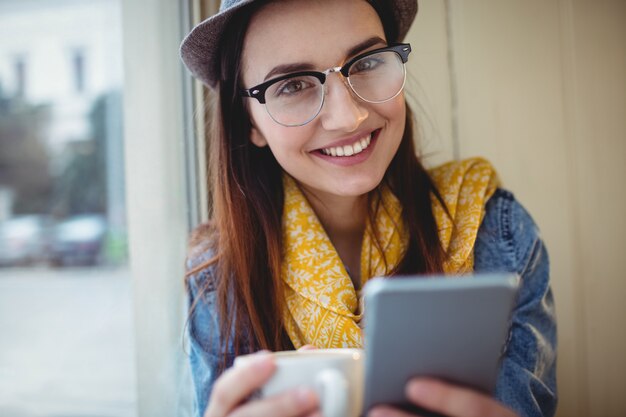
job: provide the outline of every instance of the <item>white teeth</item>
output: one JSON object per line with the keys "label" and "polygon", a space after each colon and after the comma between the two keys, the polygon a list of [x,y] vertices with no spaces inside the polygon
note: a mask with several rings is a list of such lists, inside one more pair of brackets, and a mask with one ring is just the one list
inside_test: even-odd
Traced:
{"label": "white teeth", "polygon": [[351,156],[360,153],[368,147],[371,142],[371,133],[365,137],[355,142],[354,144],[321,149],[322,153],[328,155],[340,157],[345,156]]}

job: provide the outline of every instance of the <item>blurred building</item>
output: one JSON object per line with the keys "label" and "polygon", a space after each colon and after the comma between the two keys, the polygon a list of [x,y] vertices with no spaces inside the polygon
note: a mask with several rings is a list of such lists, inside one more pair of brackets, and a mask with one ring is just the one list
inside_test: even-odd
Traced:
{"label": "blurred building", "polygon": [[47,103],[53,106],[53,119],[48,137],[48,146],[56,154],[61,151],[67,141],[87,139],[90,135],[87,115],[95,98],[111,90],[121,90],[123,80],[120,6],[118,1],[102,0],[0,0],[0,83],[6,93],[22,97],[34,104]]}
{"label": "blurred building", "polygon": [[[108,0],[0,0],[0,90],[6,96],[19,98],[33,105],[46,104],[50,109],[50,120],[43,140],[51,158],[50,167],[53,175],[58,175],[68,163],[67,154],[81,142],[93,141],[95,136],[105,134],[107,214],[109,225],[115,235],[125,235],[125,215],[121,94],[123,83],[121,8],[120,1]],[[90,116],[98,99],[104,103],[105,128],[96,133]],[[11,193],[5,189],[2,193],[2,214],[7,215],[6,209]]]}

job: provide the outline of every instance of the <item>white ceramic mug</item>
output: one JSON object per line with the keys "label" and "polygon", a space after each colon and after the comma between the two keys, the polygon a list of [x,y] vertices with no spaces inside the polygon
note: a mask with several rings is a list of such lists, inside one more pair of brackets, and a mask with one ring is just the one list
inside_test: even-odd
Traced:
{"label": "white ceramic mug", "polygon": [[[320,400],[320,407],[324,417],[359,417],[362,411],[363,403],[364,367],[364,351],[360,349],[321,349],[319,350],[289,351],[273,353],[277,368],[275,373],[259,392],[259,397],[265,397],[280,393],[298,387],[307,387],[316,391]],[[233,365],[238,366],[248,360],[250,356],[239,356]]]}

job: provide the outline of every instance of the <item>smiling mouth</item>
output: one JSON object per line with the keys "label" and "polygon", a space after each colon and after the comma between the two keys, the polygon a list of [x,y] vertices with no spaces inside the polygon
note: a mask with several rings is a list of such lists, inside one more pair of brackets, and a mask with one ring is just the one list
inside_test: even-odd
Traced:
{"label": "smiling mouth", "polygon": [[362,152],[367,149],[371,142],[372,138],[373,132],[372,132],[350,144],[341,146],[331,147],[319,149],[322,154],[335,157],[347,157],[356,155]]}

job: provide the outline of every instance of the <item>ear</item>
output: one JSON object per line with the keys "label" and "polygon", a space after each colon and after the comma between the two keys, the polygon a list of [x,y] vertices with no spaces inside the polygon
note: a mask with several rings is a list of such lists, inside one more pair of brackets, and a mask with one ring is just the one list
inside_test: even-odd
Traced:
{"label": "ear", "polygon": [[255,146],[259,147],[263,147],[268,145],[267,141],[263,135],[257,128],[253,126],[251,129],[250,138],[250,139]]}

